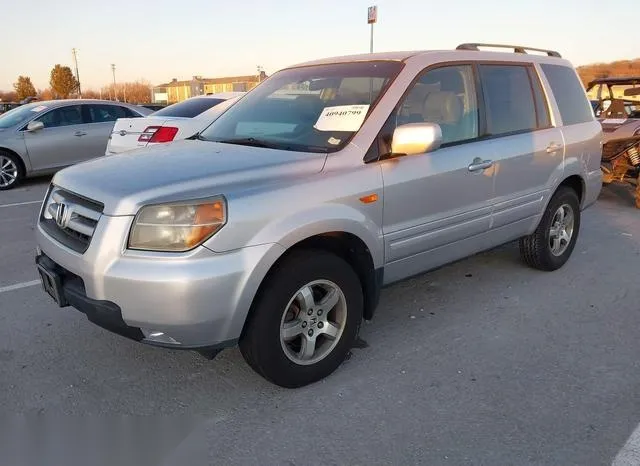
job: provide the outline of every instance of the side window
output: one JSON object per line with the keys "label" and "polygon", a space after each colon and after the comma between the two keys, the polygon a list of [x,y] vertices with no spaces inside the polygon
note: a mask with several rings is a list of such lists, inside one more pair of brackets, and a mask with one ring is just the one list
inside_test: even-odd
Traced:
{"label": "side window", "polygon": [[121,118],[134,118],[139,117],[141,116],[130,109],[125,107],[118,107],[124,112],[124,116]]}
{"label": "side window", "polygon": [[558,106],[563,121],[563,125],[569,125],[592,121],[593,119],[593,113],[588,100],[585,95],[584,90],[574,70],[566,66],[547,64],[542,64],[541,67],[548,80]]}
{"label": "side window", "polygon": [[35,120],[43,123],[45,128],[50,128],[82,124],[84,123],[82,116],[81,107],[80,105],[69,106],[61,107],[51,110]]}
{"label": "side window", "polygon": [[111,122],[116,120],[119,118],[125,118],[128,116],[122,107],[114,105],[88,105],[89,114],[91,119],[91,123],[96,123]]}
{"label": "side window", "polygon": [[487,119],[487,128],[489,135],[502,135],[533,130],[537,128],[536,109],[532,92],[532,87],[527,67],[519,65],[479,65],[480,75],[482,83]]}
{"label": "side window", "polygon": [[438,123],[441,127],[443,136],[443,144],[453,143],[478,138],[478,109],[473,70],[470,65],[459,65],[438,68],[425,72],[412,87],[399,107],[394,127],[409,123],[424,122]]}

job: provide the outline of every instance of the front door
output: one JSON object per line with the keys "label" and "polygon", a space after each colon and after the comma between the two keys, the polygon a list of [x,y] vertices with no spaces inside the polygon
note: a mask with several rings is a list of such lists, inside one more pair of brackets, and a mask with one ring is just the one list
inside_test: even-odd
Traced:
{"label": "front door", "polygon": [[44,128],[34,132],[24,131],[25,143],[32,166],[34,171],[54,169],[74,164],[82,159],[82,155],[87,149],[84,137],[87,135],[87,126],[83,118],[80,105],[68,105],[53,109],[34,120],[44,123]]}
{"label": "front door", "polygon": [[443,137],[443,147],[427,154],[401,157],[381,162],[384,184],[384,211],[383,228],[385,247],[385,282],[389,283],[433,268],[484,248],[484,238],[490,227],[494,190],[494,173],[492,162],[495,152],[494,140],[479,141],[478,105],[472,65],[451,65],[428,70],[415,83],[398,109],[391,117],[394,121],[391,127],[385,124],[383,139],[389,140],[392,129],[401,124],[417,122],[434,122],[441,126]]}

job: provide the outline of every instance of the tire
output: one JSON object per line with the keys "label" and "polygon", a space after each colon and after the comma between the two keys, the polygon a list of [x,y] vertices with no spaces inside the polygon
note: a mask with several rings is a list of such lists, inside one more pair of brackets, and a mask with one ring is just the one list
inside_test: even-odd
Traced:
{"label": "tire", "polygon": [[0,149],[0,190],[7,190],[15,188],[25,177],[25,172],[23,166],[19,157],[9,152]]}
{"label": "tire", "polygon": [[[320,250],[303,250],[290,253],[268,276],[254,304],[251,314],[239,343],[241,352],[249,365],[259,374],[276,385],[287,388],[301,387],[320,380],[334,372],[345,359],[357,337],[363,316],[363,292],[359,278],[349,264],[336,255]],[[323,306],[322,300],[330,295],[333,299]]]}
{"label": "tire", "polygon": [[[520,239],[520,254],[526,264],[538,270],[549,271],[557,270],[565,264],[571,255],[576,243],[580,229],[581,215],[578,196],[574,190],[563,185],[556,192],[551,199],[535,232],[530,235]],[[561,233],[562,228],[557,228],[559,219],[559,209],[563,207],[565,219],[568,219],[567,215],[569,210],[573,216],[573,222],[570,234],[567,224],[564,228],[564,233],[570,236],[569,242]],[[560,240],[560,247],[553,248],[559,244],[554,239],[558,240],[559,236],[564,238]],[[569,220],[562,220],[565,224]]]}

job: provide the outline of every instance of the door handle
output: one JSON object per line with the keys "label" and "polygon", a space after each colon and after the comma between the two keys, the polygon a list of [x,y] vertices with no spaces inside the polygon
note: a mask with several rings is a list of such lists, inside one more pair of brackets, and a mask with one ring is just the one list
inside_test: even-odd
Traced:
{"label": "door handle", "polygon": [[77,131],[76,133],[75,131],[75,136],[80,137],[86,135],[87,133],[83,131]]}
{"label": "door handle", "polygon": [[558,151],[562,149],[563,148],[562,144],[555,143],[551,142],[546,148],[546,152],[549,153],[553,153]]}
{"label": "door handle", "polygon": [[493,166],[493,161],[491,160],[483,160],[480,158],[475,158],[472,163],[468,166],[468,170],[472,172],[477,171],[484,170],[489,168]]}

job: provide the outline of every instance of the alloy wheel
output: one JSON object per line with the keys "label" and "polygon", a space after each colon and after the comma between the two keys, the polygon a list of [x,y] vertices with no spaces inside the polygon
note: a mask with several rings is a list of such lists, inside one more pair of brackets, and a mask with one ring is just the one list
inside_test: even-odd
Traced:
{"label": "alloy wheel", "polygon": [[329,355],[338,343],[346,325],[347,319],[347,308],[345,296],[341,289],[333,282],[326,280],[316,280],[301,287],[290,300],[282,316],[280,328],[280,342],[286,356],[293,362],[300,365],[309,365],[317,363]]}

